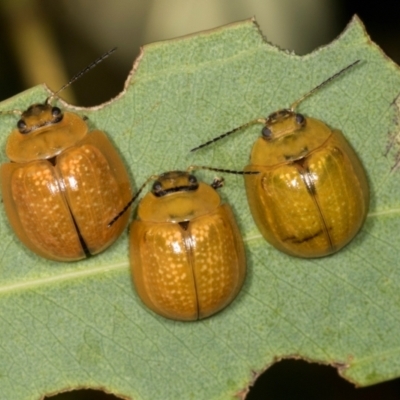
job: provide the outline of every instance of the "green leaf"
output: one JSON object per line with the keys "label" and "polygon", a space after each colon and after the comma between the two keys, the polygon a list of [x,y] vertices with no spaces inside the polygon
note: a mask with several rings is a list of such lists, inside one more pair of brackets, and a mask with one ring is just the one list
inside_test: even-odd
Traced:
{"label": "green leaf", "polygon": [[[66,107],[88,117],[90,127],[104,130],[119,149],[137,188],[149,175],[196,164],[240,170],[247,164],[251,147],[261,128],[255,126],[194,154],[189,154],[189,149],[250,120],[287,106],[319,83],[356,59],[362,60],[359,65],[320,90],[301,104],[301,111],[343,131],[362,159],[370,181],[372,202],[365,226],[351,244],[334,256],[313,260],[302,260],[280,253],[262,239],[250,217],[242,177],[226,176],[222,196],[233,207],[244,237],[248,259],[248,275],[243,289],[231,306],[209,319],[192,323],[174,322],[155,315],[143,306],[132,288],[129,271],[127,233],[103,254],[81,262],[57,263],[41,259],[30,252],[15,238],[2,211],[0,218],[1,257],[0,262],[0,386],[3,399],[36,399],[45,394],[78,387],[100,387],[117,394],[136,399],[231,399],[253,380],[253,371],[261,371],[279,358],[296,357],[337,366],[344,377],[362,386],[400,376],[400,275],[398,271],[400,256],[400,200],[399,172],[396,167],[399,149],[396,121],[399,112],[392,102],[400,92],[400,72],[371,41],[356,17],[335,42],[301,58],[266,44],[253,20],[247,21],[187,37],[146,46],[127,83],[125,92],[108,104],[92,110]],[[0,110],[24,109],[32,103],[43,101],[48,94],[44,87],[37,87],[1,103]],[[7,138],[16,121],[14,114],[0,117],[1,162],[6,162],[4,149]],[[214,175],[206,171],[198,174],[208,182]]]}

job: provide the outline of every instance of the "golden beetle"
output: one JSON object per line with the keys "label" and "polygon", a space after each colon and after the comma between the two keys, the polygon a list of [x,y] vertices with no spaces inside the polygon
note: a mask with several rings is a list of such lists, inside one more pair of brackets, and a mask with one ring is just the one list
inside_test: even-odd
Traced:
{"label": "golden beetle", "polygon": [[[112,229],[107,229],[106,224],[130,198],[132,194],[128,174],[117,152],[105,134],[98,130],[88,132],[88,127],[83,118],[74,113],[61,111],[58,107],[50,105],[49,98],[42,104],[34,104],[23,112],[16,128],[11,133],[6,144],[6,153],[11,162],[1,165],[0,175],[2,196],[6,213],[13,230],[22,242],[31,250],[41,256],[52,260],[63,261],[78,260],[100,252],[112,244],[120,236],[128,221],[128,216],[124,216]],[[110,54],[115,48],[99,58],[74,77],[60,91]]]}
{"label": "golden beetle", "polygon": [[199,181],[188,171],[199,167],[191,167],[186,171],[172,171],[150,177],[139,190],[137,194],[113,220],[110,225],[122,215],[150,180],[155,180],[152,189],[139,203],[137,217],[130,226],[130,261],[133,281],[139,296],[145,305],[155,312],[167,318],[185,321],[198,320],[209,316],[219,311],[231,303],[238,293],[244,281],[246,268],[245,254],[242,239],[229,204],[221,204],[221,199],[215,189],[221,186],[221,180],[215,179],[211,186]]}
{"label": "golden beetle", "polygon": [[355,152],[343,135],[341,131],[331,128],[321,121],[295,112],[297,105],[315,91],[357,63],[356,61],[329,78],[298,100],[288,109],[284,109],[270,114],[268,118],[257,119],[230,131],[192,150],[196,150],[254,123],[263,123],[262,135],[255,143],[251,152],[250,165],[245,167],[244,171],[260,171],[258,175],[245,174],[245,183],[248,201],[255,223],[266,240],[278,249],[290,255],[307,258],[324,256],[334,253],[351,241],[363,224],[368,210],[369,200],[369,187],[364,169]]}

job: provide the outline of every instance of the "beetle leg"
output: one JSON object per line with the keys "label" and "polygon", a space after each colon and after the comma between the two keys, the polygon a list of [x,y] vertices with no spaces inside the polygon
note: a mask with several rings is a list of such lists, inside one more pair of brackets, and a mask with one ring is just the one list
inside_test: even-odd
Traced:
{"label": "beetle leg", "polygon": [[216,190],[222,187],[223,187],[224,183],[224,178],[215,177],[213,181],[210,185],[212,187]]}

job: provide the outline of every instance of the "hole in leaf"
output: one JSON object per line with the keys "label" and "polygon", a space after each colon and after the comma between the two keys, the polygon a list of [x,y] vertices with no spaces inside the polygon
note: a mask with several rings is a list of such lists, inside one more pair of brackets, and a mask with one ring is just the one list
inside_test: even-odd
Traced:
{"label": "hole in leaf", "polygon": [[245,398],[245,400],[288,400],[297,399],[318,400],[322,399],[327,400],[370,400],[374,399],[397,400],[400,398],[400,379],[395,380],[363,388],[355,388],[355,386],[339,376],[336,368],[313,363],[309,363],[301,360],[282,360],[274,365],[259,376]]}
{"label": "hole in leaf", "polygon": [[45,397],[44,400],[120,400],[123,399],[112,394],[108,394],[103,391],[99,390],[89,389],[83,389],[79,390],[74,390],[57,394],[55,395]]}

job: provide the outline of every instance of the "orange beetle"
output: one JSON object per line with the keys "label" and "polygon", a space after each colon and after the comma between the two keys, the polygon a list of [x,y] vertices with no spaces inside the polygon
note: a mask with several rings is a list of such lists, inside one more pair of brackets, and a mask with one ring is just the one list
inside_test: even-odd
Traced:
{"label": "orange beetle", "polygon": [[[61,111],[60,108],[50,105],[49,98],[42,104],[34,104],[22,113],[16,129],[11,132],[6,145],[6,153],[11,162],[1,165],[0,175],[2,196],[6,213],[13,230],[22,242],[31,250],[41,256],[52,260],[63,261],[78,260],[102,251],[112,244],[121,234],[128,222],[128,216],[124,217],[111,229],[107,229],[106,224],[130,198],[132,194],[128,174],[117,152],[105,134],[98,130],[88,132],[88,127],[83,118],[74,113]],[[114,49],[98,59],[72,79],[63,89],[84,73],[109,55]]]}
{"label": "orange beetle", "polygon": [[150,180],[155,180],[152,190],[139,203],[137,217],[130,226],[130,259],[133,281],[140,298],[147,307],[164,317],[176,320],[189,321],[201,319],[216,313],[231,303],[238,293],[245,278],[246,264],[243,242],[229,204],[221,204],[221,199],[215,189],[221,186],[221,180],[216,180],[210,185],[197,181],[196,177],[188,172],[199,167],[191,167],[186,171],[174,171],[150,177],[121,213],[114,218],[113,223],[137,197],[141,191]]}
{"label": "orange beetle", "polygon": [[352,240],[363,224],[368,210],[369,200],[369,189],[365,171],[356,153],[339,130],[332,129],[322,122],[295,112],[297,105],[315,91],[357,63],[358,60],[329,78],[298,100],[289,108],[272,113],[269,117],[254,120],[212,140],[192,150],[196,150],[254,123],[263,123],[262,135],[255,143],[251,153],[250,164],[243,170],[261,172],[257,175],[244,175],[248,201],[255,223],[265,239],[278,249],[293,256],[309,258],[325,256],[336,252]]}

